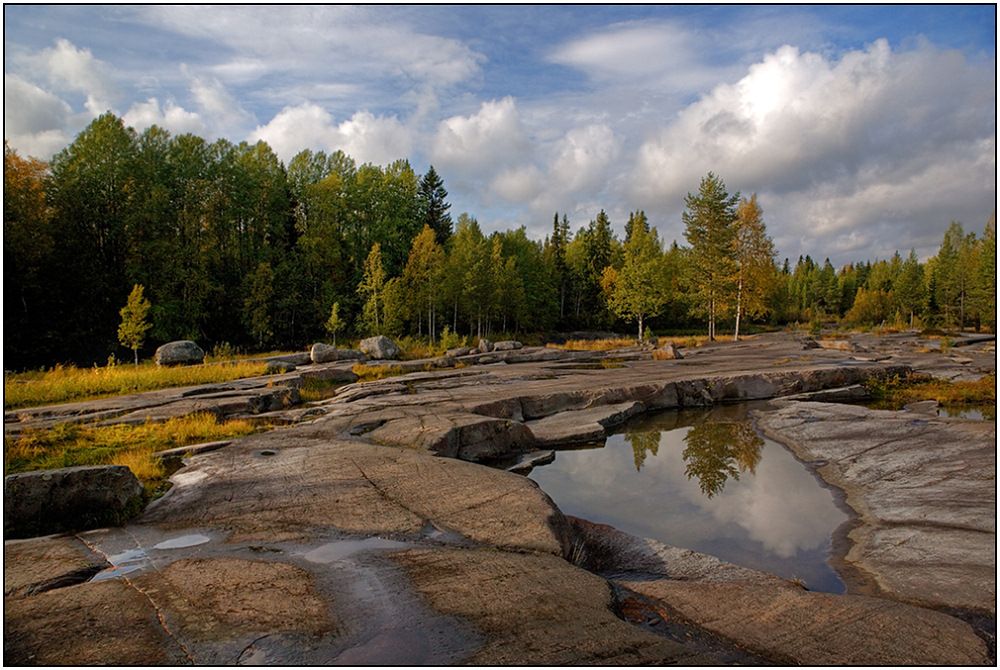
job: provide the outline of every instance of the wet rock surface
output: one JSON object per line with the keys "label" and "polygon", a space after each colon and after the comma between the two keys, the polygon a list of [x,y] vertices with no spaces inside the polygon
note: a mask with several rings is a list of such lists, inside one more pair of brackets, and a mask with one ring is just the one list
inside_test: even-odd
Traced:
{"label": "wet rock surface", "polygon": [[852,547],[844,559],[869,581],[873,590],[903,601],[936,608],[970,608],[996,614],[996,423],[934,417],[922,413],[877,411],[855,406],[818,403],[789,403],[781,409],[761,414],[757,424],[767,435],[788,445],[803,461],[822,463],[817,470],[826,481],[846,492],[846,502],[857,515],[859,523],[849,534]]}
{"label": "wet rock surface", "polygon": [[[842,560],[870,578],[849,581],[848,596],[810,593],[778,577],[564,516],[543,491],[522,476],[470,462],[531,454],[548,441],[598,439],[634,412],[800,394],[855,385],[871,374],[891,375],[927,369],[958,379],[996,369],[991,344],[962,347],[960,356],[931,350],[919,339],[857,342],[865,351],[802,347],[802,336],[781,335],[683,350],[684,359],[654,360],[648,348],[611,352],[569,352],[531,347],[491,353],[500,365],[426,371],[427,362],[410,362],[411,374],[346,386],[330,399],[303,406],[268,400],[255,416],[275,415],[299,425],[250,436],[187,458],[168,493],[125,527],[5,542],[5,662],[46,664],[598,664],[702,664],[742,662],[829,664],[991,664],[993,656],[982,632],[996,614],[960,582],[983,584],[980,562],[961,559],[991,541],[995,595],[995,508],[983,511],[995,486],[995,453],[977,446],[990,436],[926,415],[906,414],[899,428],[911,447],[890,449],[864,441],[886,417],[805,421],[794,411],[822,411],[827,405],[793,404],[775,413],[788,429],[827,455],[819,473],[860,505]],[[350,363],[329,363],[218,388],[181,389],[5,416],[5,433],[65,417],[108,420],[196,399],[219,407],[261,389],[297,390],[307,373],[350,368]],[[984,622],[978,629],[944,611],[978,611]],[[967,511],[956,503],[961,491],[972,505]],[[940,576],[958,566],[955,579]]]}

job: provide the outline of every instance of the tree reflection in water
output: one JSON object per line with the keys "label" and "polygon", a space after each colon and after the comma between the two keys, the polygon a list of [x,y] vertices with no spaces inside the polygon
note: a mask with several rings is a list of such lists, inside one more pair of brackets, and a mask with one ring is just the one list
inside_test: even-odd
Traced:
{"label": "tree reflection in water", "polygon": [[[760,458],[764,440],[758,435],[750,421],[733,422],[708,422],[690,427],[683,439],[686,447],[681,454],[686,463],[685,473],[689,479],[697,477],[702,491],[708,498],[712,498],[723,490],[729,478],[739,481],[741,473],[748,472],[753,475]],[[659,445],[660,432],[642,433],[625,433],[624,438],[632,447],[637,471],[641,469],[649,453],[656,456]]]}
{"label": "tree reflection in water", "polygon": [[628,433],[624,434],[624,438],[631,446],[633,450],[636,469],[639,472],[646,459],[647,452],[655,456],[657,455],[661,433],[659,432],[646,432],[644,433]]}

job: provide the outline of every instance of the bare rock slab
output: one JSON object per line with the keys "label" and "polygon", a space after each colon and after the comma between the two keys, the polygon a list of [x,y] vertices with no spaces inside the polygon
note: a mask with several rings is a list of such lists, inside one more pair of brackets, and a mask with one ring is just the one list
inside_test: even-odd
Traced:
{"label": "bare rock slab", "polygon": [[632,401],[578,410],[565,411],[541,419],[524,423],[534,435],[537,447],[546,447],[597,440],[605,437],[612,428],[623,424],[632,417],[642,413],[645,409],[642,402]]}
{"label": "bare rock slab", "polygon": [[848,536],[852,544],[845,561],[871,580],[875,589],[903,601],[928,607],[976,610],[996,614],[996,423],[941,419],[909,412],[876,411],[854,406],[818,403],[791,403],[776,411],[759,413],[758,425],[767,435],[788,445],[804,461],[817,463],[822,479],[846,492],[846,503],[858,514],[859,522]]}
{"label": "bare rock slab", "polygon": [[862,596],[839,596],[810,592],[800,589],[738,583],[704,584],[667,580],[623,583],[627,588],[664,603],[684,618],[709,631],[744,645],[752,651],[777,663],[791,665],[889,665],[904,666],[927,665],[988,665],[991,661],[986,645],[968,624],[947,615],[889,600]]}
{"label": "bare rock slab", "polygon": [[534,555],[442,548],[414,550],[394,554],[394,559],[403,567],[418,590],[438,612],[468,620],[486,638],[483,647],[462,663],[481,665],[587,665],[595,664],[648,665],[670,664],[691,665],[715,664],[713,660],[686,647],[631,626],[614,615],[612,591],[604,580],[551,555]]}

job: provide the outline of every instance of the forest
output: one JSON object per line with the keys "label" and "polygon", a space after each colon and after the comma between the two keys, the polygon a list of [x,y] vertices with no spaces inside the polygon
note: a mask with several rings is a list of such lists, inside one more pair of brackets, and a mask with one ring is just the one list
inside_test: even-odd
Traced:
{"label": "forest", "polygon": [[619,241],[604,210],[574,231],[566,215],[554,214],[549,235],[542,241],[529,239],[524,228],[484,234],[474,217],[465,212],[452,219],[444,182],[432,167],[420,176],[404,158],[385,166],[358,164],[347,154],[302,151],[285,166],[266,143],[209,142],[191,134],[173,136],[154,125],[140,134],[109,112],[96,119],[48,163],[4,147],[4,368],[17,371],[68,362],[87,366],[132,357],[119,335],[124,309],[137,288],[149,305],[143,354],[170,340],[193,339],[208,350],[216,346],[245,350],[300,349],[316,341],[382,334],[438,340],[444,335],[488,336],[591,330],[643,333],[707,332],[712,338],[737,337],[749,327],[834,323],[865,328],[996,328],[995,211],[979,236],[952,221],[935,256],[921,262],[913,251],[884,260],[862,260],[838,269],[807,256],[780,263],[756,197],[728,191],[721,177],[709,173],[685,200],[683,244],[662,240],[641,209],[631,213]]}

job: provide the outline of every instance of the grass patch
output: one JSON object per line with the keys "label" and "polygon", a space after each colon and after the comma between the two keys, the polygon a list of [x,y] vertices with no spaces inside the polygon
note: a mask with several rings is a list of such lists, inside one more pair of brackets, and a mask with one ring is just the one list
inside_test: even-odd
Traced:
{"label": "grass patch", "polygon": [[905,377],[894,376],[888,379],[870,378],[863,384],[873,400],[873,407],[879,409],[899,410],[909,403],[935,399],[942,407],[958,409],[971,407],[992,408],[995,416],[996,400],[996,374],[988,375],[977,381],[960,381],[954,382],[925,375],[912,374]]}
{"label": "grass patch", "polygon": [[166,473],[157,453],[166,449],[237,437],[253,433],[258,429],[251,421],[237,420],[220,423],[213,414],[198,414],[157,423],[148,423],[137,426],[120,425],[108,426],[95,426],[76,424],[59,424],[49,430],[26,430],[17,438],[4,436],[4,474],[86,465],[126,465],[148,487],[164,477]]}
{"label": "grass patch", "polygon": [[352,367],[352,371],[359,376],[358,383],[363,382],[380,380],[389,377],[399,376],[407,373],[398,366],[371,366],[361,363],[357,363]]}
{"label": "grass patch", "polygon": [[237,362],[233,364],[168,367],[159,367],[152,363],[143,364],[137,367],[130,365],[111,365],[87,369],[58,365],[51,369],[17,374],[5,373],[4,384],[4,409],[7,410],[97,399],[161,389],[228,381],[267,374],[266,363]]}
{"label": "grass patch", "polygon": [[345,381],[324,380],[310,379],[305,382],[304,386],[299,389],[301,399],[303,403],[314,402],[328,399],[332,397],[345,385]]}

